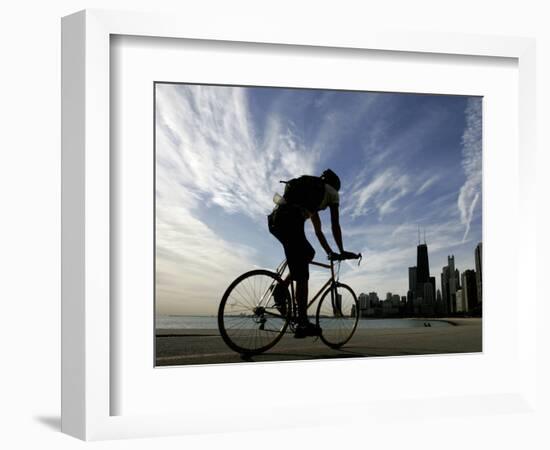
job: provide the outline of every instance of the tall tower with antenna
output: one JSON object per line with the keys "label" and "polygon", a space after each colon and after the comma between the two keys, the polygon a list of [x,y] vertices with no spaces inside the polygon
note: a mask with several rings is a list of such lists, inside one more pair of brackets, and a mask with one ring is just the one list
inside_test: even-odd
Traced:
{"label": "tall tower with antenna", "polygon": [[[419,244],[417,247],[417,283],[422,285],[425,283],[429,282],[430,273],[429,268],[428,250],[426,244]],[[423,294],[418,295],[423,297]],[[423,293],[423,286],[422,291]]]}
{"label": "tall tower with antenna", "polygon": [[426,241],[425,229],[423,230],[424,238],[424,243],[421,243],[420,228],[419,226],[418,231],[417,262],[416,277],[417,286],[416,287],[416,298],[422,297],[423,299],[425,295],[425,284],[432,282],[430,275],[428,252]]}

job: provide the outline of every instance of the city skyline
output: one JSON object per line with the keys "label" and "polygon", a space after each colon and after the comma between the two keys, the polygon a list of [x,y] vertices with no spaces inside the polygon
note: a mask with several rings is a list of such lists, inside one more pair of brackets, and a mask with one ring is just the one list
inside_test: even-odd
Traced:
{"label": "city skyline", "polygon": [[[475,267],[470,248],[482,240],[481,153],[481,120],[482,98],[476,97],[274,88],[208,86],[164,83],[156,85],[155,119],[156,123],[156,312],[163,314],[215,314],[220,298],[228,284],[241,273],[258,267],[273,268],[284,258],[280,245],[267,231],[266,216],[273,207],[272,196],[284,189],[279,182],[303,174],[319,174],[330,166],[342,179],[340,213],[345,249],[363,253],[364,258],[360,268],[353,262],[342,263],[341,278],[357,292],[408,292],[407,268],[415,262],[418,228],[425,230],[432,268],[443,266],[448,254],[454,254],[458,266]],[[309,223],[305,231],[320,260],[325,257]],[[332,247],[336,249],[330,231],[330,220],[326,211],[321,213],[324,231]],[[326,277],[326,273],[312,270],[311,291]]]}
{"label": "city skyline", "polygon": [[[433,281],[434,288],[433,297],[434,301],[437,297],[438,290],[440,295],[445,289],[440,277],[444,275],[450,261],[453,261],[453,268],[459,272],[459,289],[463,289],[464,285],[463,278],[465,273],[474,273],[473,281],[475,289],[475,298],[481,303],[481,281],[477,282],[481,277],[481,263],[476,261],[475,266],[465,267],[460,267],[454,264],[454,255],[448,255],[447,264],[440,268],[435,267],[432,274],[432,269],[429,269],[429,280]],[[420,294],[416,290],[420,281],[417,274],[417,266],[408,266],[408,276],[409,284],[406,292],[392,290],[380,292],[375,289],[368,292],[361,292],[357,295],[376,294],[382,300],[383,297],[393,296],[397,295],[401,298],[407,299],[409,292],[414,292],[416,296]],[[482,244],[480,241],[472,251],[476,256]],[[419,247],[423,246],[424,242],[417,246],[417,252]],[[427,249],[429,255],[429,246]]]}

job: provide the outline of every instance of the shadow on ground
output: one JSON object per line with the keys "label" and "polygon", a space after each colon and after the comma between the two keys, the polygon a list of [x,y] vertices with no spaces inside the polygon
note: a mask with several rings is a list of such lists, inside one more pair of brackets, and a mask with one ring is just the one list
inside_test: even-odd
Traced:
{"label": "shadow on ground", "polygon": [[61,418],[58,416],[39,416],[34,418],[36,421],[40,423],[46,427],[51,429],[55,431],[61,431]]}

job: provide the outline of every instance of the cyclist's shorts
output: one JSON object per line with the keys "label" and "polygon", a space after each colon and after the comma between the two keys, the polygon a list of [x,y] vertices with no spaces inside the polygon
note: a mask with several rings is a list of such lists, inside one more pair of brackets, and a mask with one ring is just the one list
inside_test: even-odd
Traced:
{"label": "cyclist's shorts", "polygon": [[309,263],[313,259],[315,252],[313,248],[306,238],[304,229],[305,219],[303,214],[299,207],[288,205],[280,205],[277,209],[268,216],[268,223],[269,231],[282,243],[289,268],[290,273],[293,280],[309,280]]}

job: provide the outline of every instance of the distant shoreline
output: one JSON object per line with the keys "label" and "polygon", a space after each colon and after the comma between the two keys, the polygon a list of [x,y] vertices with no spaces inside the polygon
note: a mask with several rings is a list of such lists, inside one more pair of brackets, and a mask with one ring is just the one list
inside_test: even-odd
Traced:
{"label": "distant shoreline", "polygon": [[[219,336],[219,328],[172,328],[160,327],[155,329],[155,335],[158,337],[166,337],[187,336],[192,337],[205,336]],[[436,321],[449,323],[452,327],[475,326],[481,326],[482,322],[481,318],[448,318],[442,319],[419,318],[402,319],[404,320],[414,320],[428,322],[434,322]],[[364,329],[360,331],[377,332],[387,330],[412,330],[417,329],[417,327],[409,328],[403,328],[383,327],[385,328]]]}
{"label": "distant shoreline", "polygon": [[[402,320],[429,321],[433,321],[446,322],[454,326],[460,325],[460,321],[478,320],[482,320],[484,317],[409,317],[390,316],[386,317],[360,317],[360,321],[364,321],[395,320]],[[217,319],[217,315],[173,315],[157,314],[157,317],[172,318],[199,318],[203,319],[206,318]]]}

